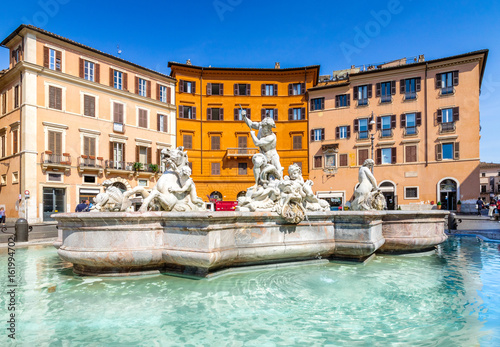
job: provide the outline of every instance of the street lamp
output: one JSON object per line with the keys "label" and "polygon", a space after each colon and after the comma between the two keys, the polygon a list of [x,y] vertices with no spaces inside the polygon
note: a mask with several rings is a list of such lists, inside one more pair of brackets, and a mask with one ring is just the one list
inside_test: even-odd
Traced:
{"label": "street lamp", "polygon": [[[370,130],[371,148],[371,159],[374,160],[374,137],[375,139],[374,132],[373,134]],[[372,126],[372,130],[373,129],[373,125],[377,124],[376,123],[373,116],[373,110],[371,114],[371,119],[369,124]],[[371,170],[373,174],[373,165],[371,169]]]}

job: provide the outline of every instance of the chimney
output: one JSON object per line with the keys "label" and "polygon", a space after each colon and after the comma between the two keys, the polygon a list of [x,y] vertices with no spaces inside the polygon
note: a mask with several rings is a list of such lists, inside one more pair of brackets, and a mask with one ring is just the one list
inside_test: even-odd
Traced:
{"label": "chimney", "polygon": [[420,54],[422,55],[419,55],[418,60],[418,62],[424,62],[425,61],[424,54]]}
{"label": "chimney", "polygon": [[275,62],[275,67],[273,68],[277,69],[280,69],[280,63],[279,62]]}
{"label": "chimney", "polygon": [[192,65],[191,60],[189,59],[187,59],[186,64],[188,65]]}

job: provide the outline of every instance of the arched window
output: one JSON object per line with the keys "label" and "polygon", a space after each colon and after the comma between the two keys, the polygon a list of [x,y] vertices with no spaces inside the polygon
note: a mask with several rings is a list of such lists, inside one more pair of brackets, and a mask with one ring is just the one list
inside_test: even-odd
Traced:
{"label": "arched window", "polygon": [[210,201],[213,202],[218,201],[222,201],[223,195],[218,191],[213,191],[210,195]]}
{"label": "arched window", "polygon": [[241,197],[245,197],[246,195],[246,191],[240,191],[237,195],[237,199]]}
{"label": "arched window", "polygon": [[114,182],[112,185],[117,187],[118,188],[123,192],[127,191],[127,187],[123,183],[119,182]]}

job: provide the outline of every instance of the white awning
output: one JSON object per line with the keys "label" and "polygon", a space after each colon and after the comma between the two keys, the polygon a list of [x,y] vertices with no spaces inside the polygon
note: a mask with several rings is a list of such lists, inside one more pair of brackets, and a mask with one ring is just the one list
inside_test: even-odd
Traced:
{"label": "white awning", "polygon": [[344,193],[342,192],[325,192],[320,191],[316,194],[318,198],[342,198],[344,197]]}
{"label": "white awning", "polygon": [[94,189],[82,188],[79,190],[80,194],[98,194],[100,193],[100,189]]}

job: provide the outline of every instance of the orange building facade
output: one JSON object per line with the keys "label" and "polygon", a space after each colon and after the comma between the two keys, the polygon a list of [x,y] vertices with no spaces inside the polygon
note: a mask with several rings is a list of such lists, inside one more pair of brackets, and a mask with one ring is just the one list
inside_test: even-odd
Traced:
{"label": "orange building facade", "polygon": [[22,25],[0,44],[9,50],[9,68],[0,74],[0,204],[6,208],[8,218],[26,217],[30,223],[50,220],[51,213],[72,212],[82,199],[92,200],[102,189],[102,181],[109,180],[123,190],[141,185],[152,189],[161,170],[159,159],[160,150],[176,144],[175,105],[175,79],[32,26]]}
{"label": "orange building facade", "polygon": [[259,121],[266,115],[272,116],[276,124],[277,148],[285,175],[290,164],[296,163],[302,166],[304,177],[308,177],[308,113],[306,97],[306,90],[316,85],[320,66],[314,66],[280,69],[278,63],[275,69],[223,68],[203,67],[170,62],[171,76],[177,79],[177,145],[187,149],[198,194],[202,198],[207,201],[211,198],[220,200],[235,201],[240,194],[245,194],[247,188],[255,184],[253,173],[252,156],[259,151],[254,145],[248,128],[241,115],[241,109],[245,110],[251,121]]}
{"label": "orange building facade", "polygon": [[351,199],[358,180],[358,171],[365,159],[373,158],[375,162],[374,174],[378,181],[379,189],[385,194],[389,209],[427,209],[440,202],[444,208],[454,210],[458,201],[477,198],[479,183],[479,141],[480,137],[479,110],[479,93],[488,51],[484,50],[425,62],[422,55],[410,63],[405,59],[362,70],[353,68],[341,71],[309,90],[310,128],[310,176],[320,197],[328,198],[334,206],[341,206]]}

